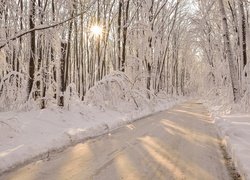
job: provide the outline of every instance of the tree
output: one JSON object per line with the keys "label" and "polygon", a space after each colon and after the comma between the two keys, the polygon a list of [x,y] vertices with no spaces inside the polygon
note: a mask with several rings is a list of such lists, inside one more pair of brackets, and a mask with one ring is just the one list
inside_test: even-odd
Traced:
{"label": "tree", "polygon": [[[133,87],[146,93],[148,97],[153,97],[153,95],[167,88],[169,94],[173,88],[179,93],[181,85],[181,91],[185,91],[184,87],[185,75],[182,71],[184,62],[183,57],[183,51],[181,47],[185,34],[182,27],[184,21],[182,13],[186,11],[185,9],[186,3],[179,1],[158,1],[154,0],[146,1],[109,0],[84,2],[79,0],[70,1],[58,0],[42,0],[26,1],[21,0],[17,1],[3,1],[0,7],[0,13],[4,16],[1,20],[1,37],[0,48],[5,55],[8,69],[0,70],[4,77],[14,71],[18,71],[25,76],[28,75],[28,95],[31,101],[43,108],[52,103],[63,106],[68,100],[65,94],[76,94],[82,100],[87,91],[105,76],[111,74],[114,70],[124,72],[134,82]],[[101,26],[103,30],[102,35],[94,36],[89,29],[95,24]],[[15,15],[19,21],[19,25],[13,28]],[[73,93],[68,93],[69,89]],[[13,10],[14,13],[8,13]]]}
{"label": "tree", "polygon": [[[36,39],[35,35],[36,35],[35,31],[32,31],[30,34],[30,55],[28,67],[29,71],[28,91],[28,99],[30,95],[31,96],[33,84],[34,82],[35,64],[36,46]],[[30,29],[34,29],[35,27],[35,22],[36,4],[35,0],[31,0],[33,1],[30,1],[30,6],[29,23]]]}
{"label": "tree", "polygon": [[233,94],[234,100],[234,102],[238,102],[240,100],[239,85],[237,71],[234,59],[232,47],[230,39],[229,27],[228,26],[227,17],[224,5],[223,0],[218,0],[219,2],[220,9],[221,13],[223,26],[224,32],[224,37],[226,48],[227,57],[228,59],[229,69],[231,80]]}

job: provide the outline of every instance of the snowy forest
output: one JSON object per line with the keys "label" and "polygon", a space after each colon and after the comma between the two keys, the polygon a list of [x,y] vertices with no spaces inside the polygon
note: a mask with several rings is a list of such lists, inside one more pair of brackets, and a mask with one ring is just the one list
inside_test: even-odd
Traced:
{"label": "snowy forest", "polygon": [[52,105],[69,107],[72,102],[83,102],[93,104],[104,103],[109,104],[116,103],[120,100],[133,101],[137,107],[140,103],[153,101],[156,96],[204,96],[208,99],[227,105],[237,104],[243,112],[250,112],[250,66],[249,62],[250,56],[250,26],[249,11],[250,3],[246,0],[168,0],[162,1],[154,0],[12,0],[0,0],[0,111],[21,110],[27,110],[31,108],[43,109]]}

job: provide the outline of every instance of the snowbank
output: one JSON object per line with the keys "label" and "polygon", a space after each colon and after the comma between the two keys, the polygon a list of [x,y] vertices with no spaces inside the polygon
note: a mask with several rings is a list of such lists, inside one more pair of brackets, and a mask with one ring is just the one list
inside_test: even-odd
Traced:
{"label": "snowbank", "polygon": [[11,169],[19,167],[37,159],[44,159],[49,158],[51,152],[62,150],[69,146],[73,145],[78,142],[106,133],[124,124],[128,123],[137,119],[168,108],[181,101],[185,100],[181,98],[160,98],[153,108],[143,109],[135,108],[132,110],[128,108],[129,104],[119,104],[119,111],[116,109],[109,109],[102,106],[93,106],[81,104],[71,106],[70,109],[61,109],[56,107],[52,107],[48,109],[25,112],[10,112],[0,113],[0,170],[0,174],[1,174]]}
{"label": "snowbank", "polygon": [[212,106],[207,104],[207,106],[210,111],[211,116],[214,118],[214,121],[218,130],[223,141],[227,147],[231,156],[236,164],[238,171],[243,178],[247,180],[250,179],[250,137],[250,114],[242,114],[238,113],[230,114],[230,110],[222,112],[221,109],[225,109],[221,107],[223,106]]}

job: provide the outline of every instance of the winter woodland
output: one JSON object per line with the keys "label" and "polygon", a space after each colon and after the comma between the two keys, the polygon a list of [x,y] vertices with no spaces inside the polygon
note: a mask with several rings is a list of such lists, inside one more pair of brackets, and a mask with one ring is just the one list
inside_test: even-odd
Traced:
{"label": "winter woodland", "polygon": [[[250,66],[249,62],[250,56],[250,26],[249,11],[250,3],[245,0],[167,0],[161,1],[153,0],[0,0],[0,111],[39,109],[51,106],[58,106],[69,108],[72,103],[84,103],[96,105],[107,105],[114,108],[119,101],[131,101],[138,107],[144,104],[153,104],[156,96],[203,96],[212,101],[223,104],[225,109],[232,109],[250,112]],[[94,26],[101,29],[99,33],[93,30]]]}

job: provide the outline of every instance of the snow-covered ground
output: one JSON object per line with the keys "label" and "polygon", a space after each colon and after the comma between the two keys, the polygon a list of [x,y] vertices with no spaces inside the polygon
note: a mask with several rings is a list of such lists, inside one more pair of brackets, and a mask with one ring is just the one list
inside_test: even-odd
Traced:
{"label": "snow-covered ground", "polygon": [[69,109],[62,109],[54,107],[48,108],[50,109],[22,112],[4,112],[0,113],[0,174],[10,169],[27,163],[38,158],[46,158],[50,152],[61,150],[67,147],[85,139],[103,134],[124,124],[140,118],[168,108],[181,101],[185,100],[181,98],[167,98],[165,99],[161,99],[157,101],[158,103],[153,107],[143,109],[141,108],[132,108],[134,105],[127,103],[120,103],[118,108],[112,110],[108,108],[87,105],[85,104],[71,105]]}
{"label": "snow-covered ground", "polygon": [[[114,109],[80,104],[71,106],[70,109],[63,109],[52,107],[48,109],[23,112],[5,112],[0,113],[0,174],[12,168],[29,162],[37,158],[46,158],[50,152],[62,150],[63,149],[85,139],[97,136],[137,119],[154,113],[171,107],[175,104],[186,99],[181,98],[168,98],[164,100],[161,99],[153,108],[147,108],[143,109],[137,108],[128,108],[129,104],[119,104],[120,108]],[[212,106],[207,105],[221,136],[229,150],[241,175],[246,179],[250,179],[250,119],[250,114],[219,114],[220,106]]]}
{"label": "snow-covered ground", "polygon": [[231,156],[236,164],[236,167],[241,175],[244,179],[249,180],[250,178],[250,114],[236,113],[230,113],[230,111],[221,111],[222,107],[222,106],[207,104],[211,115],[214,119],[214,121],[218,130],[223,141],[227,147]]}
{"label": "snow-covered ground", "polygon": [[5,180],[45,180],[43,179],[56,180],[67,179],[80,180],[85,179],[90,180],[116,180],[120,179],[149,180],[168,180],[172,179],[181,180],[181,179],[194,180],[200,179],[205,180],[229,180],[231,175],[236,172],[230,171],[229,175],[226,166],[222,163],[223,155],[220,151],[220,147],[217,143],[218,135],[206,110],[202,105],[193,101],[189,101],[175,106],[169,110],[160,112],[124,126],[106,135],[101,136],[87,142],[78,144],[60,153],[54,154],[45,159],[30,164],[19,170],[2,177],[0,179]]}

